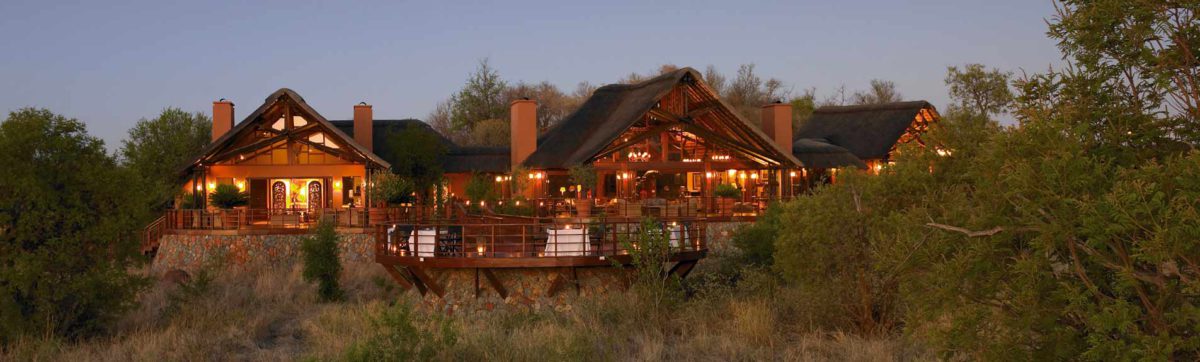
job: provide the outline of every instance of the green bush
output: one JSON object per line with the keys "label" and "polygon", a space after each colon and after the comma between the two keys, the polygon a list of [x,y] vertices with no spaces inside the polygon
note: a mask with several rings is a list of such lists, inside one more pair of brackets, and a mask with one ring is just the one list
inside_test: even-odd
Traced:
{"label": "green bush", "polygon": [[742,191],[735,186],[731,184],[720,184],[715,187],[713,194],[716,196],[724,198],[737,198],[741,197]]}
{"label": "green bush", "polygon": [[769,266],[773,263],[775,243],[780,231],[780,217],[782,213],[782,205],[775,203],[770,205],[764,213],[758,217],[755,223],[744,225],[738,228],[732,236],[732,243],[740,250],[745,261],[758,266]]}
{"label": "green bush", "polygon": [[456,332],[448,320],[437,318],[413,322],[419,317],[408,303],[398,303],[382,311],[378,317],[372,321],[373,333],[364,340],[353,344],[347,351],[345,357],[346,361],[429,361],[444,353],[448,353],[457,341]]}
{"label": "green bush", "polygon": [[411,180],[396,175],[390,172],[381,172],[373,175],[372,184],[368,192],[371,192],[375,201],[380,201],[389,204],[396,204],[414,202],[413,194],[416,188]]}
{"label": "green bush", "polygon": [[492,201],[496,199],[495,186],[494,180],[486,174],[473,172],[467,182],[464,190],[468,200],[476,202],[483,201]]}
{"label": "green bush", "polygon": [[343,293],[340,287],[338,281],[342,268],[339,258],[339,245],[340,238],[335,229],[335,225],[333,219],[325,218],[315,227],[311,236],[305,238],[302,243],[303,263],[304,261],[303,276],[307,282],[318,282],[318,296],[323,301],[336,301],[342,299]]}
{"label": "green bush", "polygon": [[234,207],[243,206],[248,203],[248,194],[239,190],[236,186],[229,184],[219,184],[209,196],[209,202],[212,206],[223,209],[229,209]]}
{"label": "green bush", "polygon": [[[593,166],[589,165],[576,165],[569,167],[568,172],[571,184],[580,185],[583,189],[591,191],[595,187],[597,180],[597,175]],[[582,190],[579,190],[579,197],[585,197],[586,193]]]}

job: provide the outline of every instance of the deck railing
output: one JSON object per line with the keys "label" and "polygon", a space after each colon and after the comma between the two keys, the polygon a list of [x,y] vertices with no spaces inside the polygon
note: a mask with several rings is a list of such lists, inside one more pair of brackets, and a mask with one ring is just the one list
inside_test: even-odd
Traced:
{"label": "deck railing", "polygon": [[429,217],[430,209],[422,207],[385,207],[381,208],[327,208],[309,209],[305,208],[289,209],[252,209],[242,208],[214,210],[210,209],[175,209],[167,210],[163,218],[163,229],[172,230],[231,230],[254,229],[282,229],[309,228],[324,217],[331,217],[339,227],[359,227],[364,228],[379,224],[423,219]]}
{"label": "deck railing", "polygon": [[[375,226],[376,255],[387,257],[446,258],[540,258],[613,256],[630,254],[628,248],[639,248],[643,224],[641,220],[619,218],[594,221],[589,223],[569,223],[562,219],[530,218],[479,218],[475,220],[416,223],[398,223]],[[706,251],[707,224],[704,220],[681,218],[655,223],[647,233],[660,233],[667,240],[667,252]]]}
{"label": "deck railing", "polygon": [[[545,198],[527,201],[534,209],[534,216],[539,217],[558,218],[595,217],[601,215],[609,217],[636,218],[646,217],[663,218],[700,218],[754,216],[762,212],[771,202],[778,201],[778,198],[751,198],[743,199],[712,197],[688,197],[676,199],[633,199],[619,198],[599,199]],[[516,202],[512,200],[494,202],[499,206],[501,202]],[[582,203],[590,203],[590,207]]]}

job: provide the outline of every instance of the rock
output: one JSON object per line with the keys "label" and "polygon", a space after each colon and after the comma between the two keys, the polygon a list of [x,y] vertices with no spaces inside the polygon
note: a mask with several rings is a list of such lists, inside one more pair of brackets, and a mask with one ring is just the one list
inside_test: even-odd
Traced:
{"label": "rock", "polygon": [[172,269],[166,272],[165,272],[161,279],[161,280],[172,283],[177,284],[181,284],[186,283],[190,281],[190,274],[183,270],[179,269]]}

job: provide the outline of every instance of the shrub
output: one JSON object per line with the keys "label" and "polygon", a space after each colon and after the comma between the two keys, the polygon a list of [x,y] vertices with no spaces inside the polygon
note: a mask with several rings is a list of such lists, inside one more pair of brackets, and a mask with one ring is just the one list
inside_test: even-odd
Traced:
{"label": "shrub", "polygon": [[[621,235],[620,240],[621,247],[628,252],[635,273],[633,288],[652,317],[663,317],[671,310],[671,306],[679,302],[682,295],[678,277],[672,275],[667,277],[665,268],[669,260],[671,253],[668,234],[662,223],[652,218],[647,217],[642,219],[636,230],[632,230],[632,236]],[[619,268],[625,268],[614,259],[613,263]]]}
{"label": "shrub", "polygon": [[770,205],[764,213],[760,215],[755,223],[739,227],[732,237],[732,243],[741,250],[745,261],[751,264],[762,266],[770,266],[773,262],[775,247],[775,240],[778,236],[780,228],[780,216],[782,212],[782,206],[776,203]]}
{"label": "shrub", "polygon": [[338,279],[342,269],[338,254],[339,254],[338,245],[340,238],[335,229],[333,220],[327,218],[321,220],[314,230],[312,235],[304,239],[302,243],[302,249],[304,265],[303,276],[307,282],[318,282],[318,297],[324,301],[335,301],[341,299],[343,292],[339,286]]}
{"label": "shrub", "polygon": [[426,320],[419,324],[413,321],[418,318],[408,303],[398,303],[386,309],[371,323],[375,332],[363,341],[352,344],[344,358],[349,361],[425,361],[434,359],[440,352],[450,350],[457,341],[457,334],[448,320],[437,318]]}
{"label": "shrub", "polygon": [[[573,165],[568,170],[571,184],[580,185],[582,188],[590,191],[594,188],[597,181],[597,175],[595,169],[590,165]],[[579,197],[586,197],[587,194],[582,190],[579,190]]]}
{"label": "shrub", "polygon": [[473,172],[465,186],[465,193],[468,199],[475,202],[493,200],[496,198],[494,187],[495,182],[485,174]]}
{"label": "shrub", "polygon": [[714,191],[714,195],[719,197],[726,198],[739,198],[741,195],[741,190],[735,186],[731,184],[720,184],[715,187]]}
{"label": "shrub", "polygon": [[216,188],[209,196],[209,201],[212,206],[223,209],[228,209],[239,206],[245,206],[248,202],[248,194],[239,190],[236,186],[229,184],[219,184]]}
{"label": "shrub", "polygon": [[373,175],[372,184],[369,191],[375,200],[384,202],[390,204],[395,204],[413,202],[413,195],[415,188],[414,183],[410,180],[396,175],[390,172],[381,172]]}

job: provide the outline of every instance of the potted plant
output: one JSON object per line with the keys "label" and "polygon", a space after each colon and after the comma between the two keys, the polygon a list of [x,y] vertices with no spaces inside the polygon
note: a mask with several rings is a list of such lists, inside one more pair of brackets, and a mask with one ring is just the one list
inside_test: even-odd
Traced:
{"label": "potted plant", "polygon": [[575,207],[579,217],[585,218],[590,216],[593,205],[591,195],[591,190],[595,187],[597,176],[594,168],[589,165],[577,165],[570,167],[568,171],[571,183],[578,186],[576,197]]}
{"label": "potted plant", "polygon": [[740,198],[742,191],[732,184],[724,184],[724,183],[716,186],[714,190],[714,195],[720,198],[719,211],[732,210],[736,198]]}
{"label": "potted plant", "polygon": [[[233,213],[229,212],[232,208],[245,206],[248,202],[248,197],[247,193],[240,190],[235,185],[225,184],[219,184],[209,196],[210,205],[219,209],[221,209],[219,219],[224,225],[241,225],[240,213]],[[222,225],[213,225],[219,228],[224,226]]]}
{"label": "potted plant", "polygon": [[412,203],[416,202],[414,194],[417,190],[413,181],[390,172],[381,172],[373,175],[372,181],[368,188],[370,198],[377,207],[367,207],[369,219],[373,222],[387,221],[388,217],[388,213],[386,207],[389,205],[397,205],[405,203]]}

